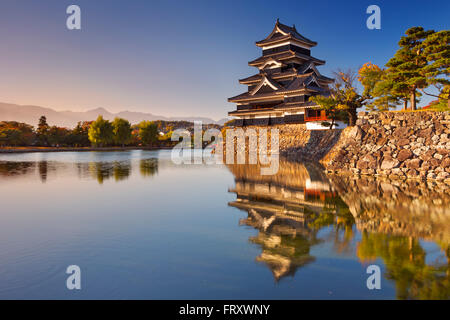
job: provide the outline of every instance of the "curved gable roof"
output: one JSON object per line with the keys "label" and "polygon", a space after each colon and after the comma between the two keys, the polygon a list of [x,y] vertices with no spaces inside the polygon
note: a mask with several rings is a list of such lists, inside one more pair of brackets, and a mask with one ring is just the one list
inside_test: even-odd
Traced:
{"label": "curved gable roof", "polygon": [[258,46],[266,45],[273,42],[277,42],[292,39],[299,41],[311,47],[317,45],[317,42],[311,40],[299,34],[295,27],[295,25],[292,27],[283,24],[277,19],[275,26],[271,33],[264,39],[255,43]]}
{"label": "curved gable roof", "polygon": [[250,92],[250,95],[254,95],[265,85],[269,86],[273,91],[276,91],[282,88],[278,83],[273,80],[268,76],[264,74],[261,80],[257,86]]}

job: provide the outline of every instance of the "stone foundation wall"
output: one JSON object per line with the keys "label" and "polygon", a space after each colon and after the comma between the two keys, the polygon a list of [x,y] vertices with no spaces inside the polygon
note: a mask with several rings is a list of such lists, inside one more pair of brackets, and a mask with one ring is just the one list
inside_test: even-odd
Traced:
{"label": "stone foundation wall", "polygon": [[305,124],[287,124],[268,126],[249,126],[242,129],[267,129],[270,136],[270,129],[275,128],[279,130],[280,156],[296,161],[308,161],[321,162],[327,171],[340,174],[375,175],[387,177],[393,179],[416,178],[420,179],[443,180],[450,184],[450,112],[390,112],[370,113],[360,112],[356,126],[347,128],[343,130],[307,130]]}
{"label": "stone foundation wall", "polygon": [[372,174],[394,178],[409,178],[432,179],[450,181],[450,112],[395,112],[373,113],[368,114],[363,112],[359,116],[356,127],[345,128],[338,142],[321,161],[328,171],[337,173]]}
{"label": "stone foundation wall", "polygon": [[338,141],[341,134],[342,130],[320,130],[311,131],[307,130],[305,124],[281,124],[283,125],[263,126],[251,126],[243,127],[243,130],[255,129],[257,133],[261,129],[267,129],[270,137],[270,129],[279,129],[279,136],[280,156],[284,157],[290,160],[299,161],[317,161],[323,158]]}

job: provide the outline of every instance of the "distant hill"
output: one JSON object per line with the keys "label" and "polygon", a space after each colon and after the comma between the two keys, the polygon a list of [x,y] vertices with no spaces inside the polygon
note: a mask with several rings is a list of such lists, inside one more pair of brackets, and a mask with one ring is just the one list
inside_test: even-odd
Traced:
{"label": "distant hill", "polygon": [[105,119],[112,120],[116,117],[124,118],[135,124],[144,120],[188,121],[201,121],[205,124],[222,124],[230,119],[225,118],[215,122],[213,119],[204,117],[168,117],[156,115],[149,113],[125,111],[117,113],[112,113],[103,108],[99,108],[83,112],[63,111],[56,111],[50,108],[37,106],[9,104],[0,102],[0,121],[16,121],[25,123],[36,126],[40,117],[45,114],[48,124],[71,128],[76,126],[77,122],[82,121],[90,121],[94,120],[101,114]]}

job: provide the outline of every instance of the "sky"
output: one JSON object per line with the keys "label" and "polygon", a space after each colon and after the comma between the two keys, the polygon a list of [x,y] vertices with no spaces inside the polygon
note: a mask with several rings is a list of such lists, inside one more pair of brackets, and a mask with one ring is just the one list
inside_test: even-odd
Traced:
{"label": "sky", "polygon": [[[45,106],[60,110],[83,111],[102,107],[114,112],[127,110],[145,112],[167,116],[206,116],[218,120],[234,109],[234,105],[227,102],[227,98],[246,91],[246,86],[238,84],[238,79],[255,74],[258,70],[248,66],[248,62],[260,56],[262,51],[254,43],[263,39],[272,31],[277,18],[284,24],[295,25],[299,33],[319,43],[312,50],[312,55],[327,62],[318,71],[329,77],[335,69],[356,69],[368,61],[383,66],[395,52],[400,38],[409,27],[416,26],[437,30],[450,29],[450,1],[383,0],[359,1],[287,1],[211,0],[207,1],[137,0],[0,0],[0,102]],[[76,3],[81,9],[81,30],[69,30],[66,26],[66,7]],[[377,4],[381,10],[381,30],[369,30],[366,26],[367,6]],[[426,98],[419,105],[427,104],[431,99]]]}

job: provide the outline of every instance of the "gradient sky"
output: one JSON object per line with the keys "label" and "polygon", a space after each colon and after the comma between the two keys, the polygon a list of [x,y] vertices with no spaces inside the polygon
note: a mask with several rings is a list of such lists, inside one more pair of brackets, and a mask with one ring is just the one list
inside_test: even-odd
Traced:
{"label": "gradient sky", "polygon": [[[59,110],[79,111],[102,107],[114,112],[126,110],[147,112],[170,116],[207,116],[219,120],[235,107],[225,99],[247,90],[236,80],[256,73],[257,69],[249,67],[246,63],[262,54],[253,43],[264,38],[271,32],[277,17],[283,23],[296,26],[299,33],[319,43],[312,50],[312,55],[328,62],[318,70],[329,77],[335,69],[357,68],[369,61],[383,66],[395,52],[400,36],[412,25],[438,30],[449,29],[450,19],[450,1],[356,1],[245,1],[227,1],[79,0],[0,0],[0,102],[46,106]],[[71,31],[66,28],[66,7],[71,4],[80,5],[82,13],[82,31]],[[381,30],[366,29],[366,7],[375,3],[381,7]],[[422,105],[431,99],[424,99]]]}

